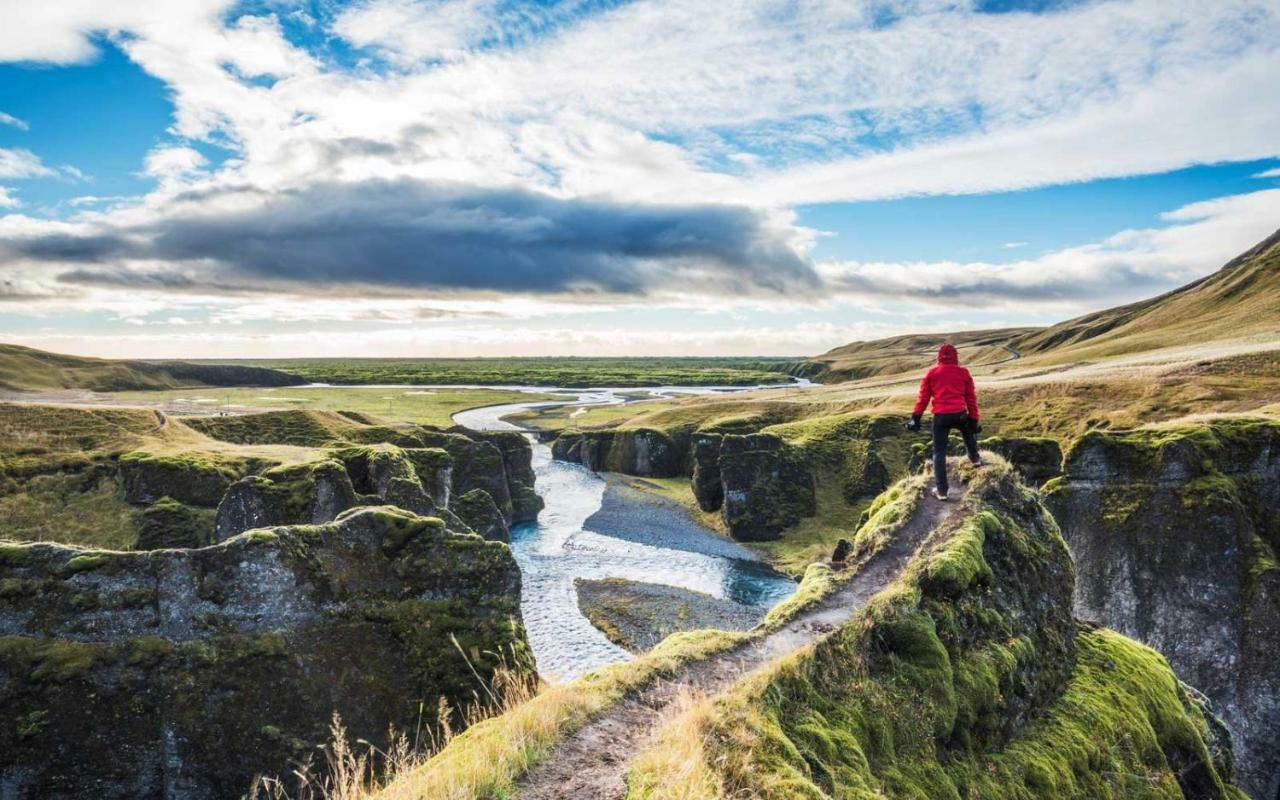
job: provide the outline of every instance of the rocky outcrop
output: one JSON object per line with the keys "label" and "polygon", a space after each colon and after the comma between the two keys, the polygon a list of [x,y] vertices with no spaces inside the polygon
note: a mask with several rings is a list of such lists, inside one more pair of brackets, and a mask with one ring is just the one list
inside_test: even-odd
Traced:
{"label": "rocky outcrop", "polygon": [[474,489],[455,499],[452,510],[463,523],[486,540],[510,542],[510,530],[500,511],[488,493],[480,489]]}
{"label": "rocky outcrop", "polygon": [[1232,733],[1241,785],[1256,798],[1275,798],[1280,791],[1280,608],[1280,570],[1276,559],[1280,538],[1280,426],[1262,421],[1223,420],[1196,426],[1115,433],[1091,433],[1078,440],[1067,453],[1064,476],[1046,485],[1046,496],[1074,556],[1080,578],[1075,599],[1077,613],[1150,644],[1167,656],[1181,678],[1208,696]]}
{"label": "rocky outcrop", "polygon": [[250,529],[268,526],[294,524],[320,524],[331,521],[341,512],[356,505],[359,501],[350,476],[342,463],[334,459],[302,464],[276,467],[258,476],[249,476],[231,485],[218,506],[215,528],[217,541],[223,541]]}
{"label": "rocky outcrop", "polygon": [[510,524],[515,517],[511,486],[506,467],[506,458],[502,450],[491,442],[483,439],[478,431],[465,434],[454,432],[424,432],[421,437],[427,445],[445,450],[453,460],[450,494],[451,498],[459,497],[475,489],[481,489],[491,497],[501,512],[505,521]]}
{"label": "rocky outcrop", "polygon": [[689,442],[678,440],[666,432],[644,428],[578,432],[569,431],[561,434],[552,445],[553,458],[580,464],[594,471],[616,472],[641,477],[673,477],[686,474],[685,466]]}
{"label": "rocky outcrop", "polygon": [[[406,501],[415,506],[449,506],[452,482],[452,458],[445,450],[438,448],[408,448],[387,444],[366,446],[339,448],[332,450],[333,457],[342,462],[350,477],[357,493],[374,496],[390,502],[389,495],[393,492],[405,499],[411,494],[420,496]],[[392,490],[396,481],[405,481],[408,485]]]}
{"label": "rocky outcrop", "polygon": [[723,506],[724,496],[724,488],[719,464],[722,436],[718,433],[694,433],[691,439],[693,466],[691,480],[692,492],[701,510],[708,512],[719,510]]}
{"label": "rocky outcrop", "polygon": [[544,506],[544,502],[534,489],[536,479],[532,464],[532,446],[524,434],[513,431],[486,431],[472,434],[494,445],[502,452],[504,471],[507,479],[512,505],[511,525],[534,521]]}
{"label": "rocky outcrop", "polygon": [[292,760],[304,758],[327,739],[331,715],[338,712],[352,735],[385,746],[388,726],[417,731],[423,706],[434,709],[440,696],[457,707],[475,700],[479,680],[489,680],[503,657],[521,675],[531,674],[531,660],[518,619],[520,574],[507,546],[448,531],[441,521],[385,507],[354,510],[328,525],[257,530],[202,549],[125,553],[88,551],[46,544],[0,544],[0,782],[5,798],[123,798],[195,800],[240,797],[255,774],[287,774]]}
{"label": "rocky outcrop", "polygon": [[1039,486],[1062,473],[1062,452],[1057,440],[1043,437],[990,437],[979,441],[980,449],[990,450],[1006,459],[1026,482]]}
{"label": "rocky outcrop", "polygon": [[816,498],[813,474],[800,451],[772,434],[734,435],[723,436],[720,447],[720,472],[723,489],[722,515],[732,536],[741,541],[762,541],[779,538],[784,530],[816,512]]}
{"label": "rocky outcrop", "polygon": [[818,491],[823,490],[824,502],[856,507],[864,505],[907,472],[911,437],[896,418],[858,414],[846,414],[771,425],[756,434],[744,436],[705,430],[691,435],[692,491],[702,511],[720,510],[734,538],[750,541],[780,538],[785,529],[818,512]]}
{"label": "rocky outcrop", "polygon": [[189,506],[167,497],[162,497],[139,513],[137,517],[137,537],[134,550],[205,547],[215,542],[214,510]]}
{"label": "rocky outcrop", "polygon": [[143,452],[129,452],[119,458],[120,475],[126,501],[138,505],[152,504],[163,496],[194,506],[216,507],[230,484],[244,473],[239,473],[229,465],[191,454],[173,455],[159,455]]}

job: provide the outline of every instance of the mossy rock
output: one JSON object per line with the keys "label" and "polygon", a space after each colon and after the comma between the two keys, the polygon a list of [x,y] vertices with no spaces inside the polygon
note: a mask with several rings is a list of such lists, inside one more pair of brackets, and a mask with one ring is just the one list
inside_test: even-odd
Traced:
{"label": "mossy rock", "polygon": [[642,477],[675,477],[686,473],[689,445],[689,435],[674,435],[670,432],[648,428],[619,428],[608,430],[579,432],[566,430],[554,441],[552,449],[554,458],[579,463],[591,470],[613,472]]}
{"label": "mossy rock", "polygon": [[138,535],[134,550],[202,547],[215,543],[215,513],[212,509],[192,507],[168,497],[163,497],[138,513]]}
{"label": "mossy rock", "polygon": [[816,514],[815,482],[809,466],[801,451],[770,433],[746,436],[725,435],[722,440],[719,461],[724,494],[722,513],[726,525],[734,538],[741,541],[760,541],[779,538],[785,530],[803,518]]}
{"label": "mossy rock", "polygon": [[466,525],[486,540],[506,542],[510,542],[510,531],[499,509],[487,492],[480,489],[474,489],[454,499],[451,509]]}
{"label": "mossy rock", "polygon": [[332,713],[339,712],[351,735],[385,748],[388,728],[416,731],[423,706],[435,709],[441,697],[455,709],[476,701],[476,680],[488,681],[505,662],[519,680],[533,680],[532,661],[519,620],[519,571],[507,546],[447,531],[441,521],[381,506],[349,511],[332,524],[255,530],[203,549],[124,553],[92,552],[45,544],[18,545],[0,570],[0,651],[0,781],[14,797],[185,797],[199,800],[242,796],[255,774],[289,776],[292,764],[328,741]]}
{"label": "mossy rock", "polygon": [[185,504],[212,508],[217,506],[231,483],[249,473],[255,464],[243,459],[218,459],[204,454],[158,455],[141,451],[126,453],[120,457],[119,464],[126,501],[140,505],[153,503],[162,497],[168,497]]}
{"label": "mossy rock", "polygon": [[1205,695],[1221,713],[1235,740],[1240,784],[1254,796],[1273,796],[1280,788],[1280,666],[1271,654],[1280,649],[1280,567],[1275,554],[1280,550],[1280,424],[1248,419],[1221,419],[1201,424],[1088,434],[1069,447],[1064,475],[1045,484],[1045,501],[1059,521],[1080,573],[1076,605],[1079,615],[1146,642],[1167,655],[1180,677]]}
{"label": "mossy rock", "polygon": [[250,476],[238,481],[229,488],[218,508],[216,522],[216,537],[222,541],[250,529],[275,525],[302,524],[318,524],[333,520],[340,512],[357,504],[358,499],[350,477],[342,463],[334,460],[322,461],[273,468],[258,476]]}

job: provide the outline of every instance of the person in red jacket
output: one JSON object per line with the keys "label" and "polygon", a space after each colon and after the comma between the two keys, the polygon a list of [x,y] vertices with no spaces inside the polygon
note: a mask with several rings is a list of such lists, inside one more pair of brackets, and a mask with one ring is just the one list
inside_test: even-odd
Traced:
{"label": "person in red jacket", "polygon": [[975,464],[981,464],[976,438],[979,429],[979,411],[974,381],[969,371],[959,364],[956,347],[946,342],[938,349],[937,364],[928,371],[921,382],[917,399],[908,428],[913,431],[920,430],[922,414],[932,401],[933,464],[935,477],[934,496],[940,500],[947,500],[949,486],[946,471],[946,457],[949,434],[952,429],[960,430],[969,460]]}

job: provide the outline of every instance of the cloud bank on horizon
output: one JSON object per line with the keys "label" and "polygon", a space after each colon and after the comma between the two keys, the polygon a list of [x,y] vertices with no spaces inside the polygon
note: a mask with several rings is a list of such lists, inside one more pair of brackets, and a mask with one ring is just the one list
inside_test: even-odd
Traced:
{"label": "cloud bank on horizon", "polygon": [[[0,276],[0,339],[102,355],[193,356],[812,353],[854,339],[918,330],[1042,323],[1166,290],[1207,273],[1280,226],[1280,91],[1280,5],[1274,0],[1103,0],[1065,3],[1042,0],[751,0],[730,4],[684,0],[517,2],[513,0],[218,0],[0,3]],[[130,69],[161,83],[164,125],[146,134],[110,135],[140,95],[95,110],[88,95],[43,116],[32,97],[58,81],[110,80]],[[1001,219],[1007,194],[1048,211],[1038,221]],[[130,167],[90,168],[113,149]]]}

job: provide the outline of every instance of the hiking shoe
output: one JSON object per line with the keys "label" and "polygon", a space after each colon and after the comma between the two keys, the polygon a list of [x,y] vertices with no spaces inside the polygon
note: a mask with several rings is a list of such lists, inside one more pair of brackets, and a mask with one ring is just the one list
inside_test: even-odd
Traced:
{"label": "hiking shoe", "polygon": [[935,487],[932,491],[933,497],[938,500],[944,502],[948,500],[948,496],[946,492],[941,492],[937,489]]}
{"label": "hiking shoe", "polygon": [[970,459],[971,464],[976,467],[980,467],[985,465],[985,461],[980,457],[976,459]]}

